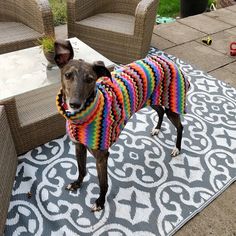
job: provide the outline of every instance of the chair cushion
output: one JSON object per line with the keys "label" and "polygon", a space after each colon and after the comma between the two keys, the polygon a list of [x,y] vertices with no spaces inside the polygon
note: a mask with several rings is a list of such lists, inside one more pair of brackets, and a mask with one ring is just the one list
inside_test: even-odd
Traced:
{"label": "chair cushion", "polygon": [[103,13],[101,14],[97,14],[91,17],[90,17],[78,22],[76,22],[77,24],[89,27],[97,28],[99,29],[111,31],[123,34],[133,35],[134,33],[134,29],[135,17],[131,15],[122,14],[118,13]]}
{"label": "chair cushion", "polygon": [[0,53],[3,53],[12,51],[24,48],[31,46],[34,46],[37,41],[38,38],[43,36],[39,33],[25,25],[21,23],[15,22],[0,22],[0,32],[2,32],[0,35]]}

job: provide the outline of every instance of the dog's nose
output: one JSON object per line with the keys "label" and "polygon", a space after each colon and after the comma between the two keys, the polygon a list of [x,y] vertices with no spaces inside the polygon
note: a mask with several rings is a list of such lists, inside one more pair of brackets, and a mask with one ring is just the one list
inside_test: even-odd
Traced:
{"label": "dog's nose", "polygon": [[81,105],[80,103],[70,102],[70,107],[73,109],[78,109],[82,106]]}

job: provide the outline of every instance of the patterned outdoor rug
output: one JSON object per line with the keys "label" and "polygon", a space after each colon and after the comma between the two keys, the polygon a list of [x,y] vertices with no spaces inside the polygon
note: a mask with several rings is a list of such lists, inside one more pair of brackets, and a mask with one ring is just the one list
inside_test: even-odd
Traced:
{"label": "patterned outdoor rug", "polygon": [[[20,157],[16,180],[14,184],[5,233],[6,236],[19,235],[67,236],[82,235],[171,235],[213,200],[231,184],[236,178],[236,90],[204,73],[195,69],[176,58],[172,57],[184,71],[191,82],[187,105],[188,113],[183,120],[184,130],[182,150],[182,154],[175,158],[171,158],[170,153],[175,144],[176,132],[173,126],[165,117],[162,131],[158,137],[151,137],[150,132],[158,120],[156,113],[151,108],[146,108],[134,115],[122,133],[118,142],[112,147],[109,162],[109,188],[104,211],[95,214],[90,212],[90,207],[98,196],[99,190],[94,158],[90,156],[87,164],[88,174],[81,189],[74,193],[70,193],[64,189],[65,185],[77,178],[77,166],[74,154],[74,147],[67,135],[35,149]],[[150,52],[161,54],[153,48]],[[28,191],[32,193],[31,197],[27,195]]]}

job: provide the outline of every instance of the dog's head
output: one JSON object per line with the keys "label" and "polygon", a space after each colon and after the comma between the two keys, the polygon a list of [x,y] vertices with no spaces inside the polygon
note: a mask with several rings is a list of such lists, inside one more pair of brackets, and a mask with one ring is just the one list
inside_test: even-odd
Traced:
{"label": "dog's head", "polygon": [[102,61],[97,61],[92,64],[88,63],[81,59],[77,60],[73,59],[74,56],[73,49],[69,41],[59,40],[56,41],[54,46],[55,50],[55,61],[58,66],[61,70],[61,78],[62,88],[64,100],[67,104],[68,108],[73,111],[77,111],[82,109],[88,98],[92,96],[95,92],[96,86],[96,82],[99,77],[105,76],[111,78],[111,74]]}

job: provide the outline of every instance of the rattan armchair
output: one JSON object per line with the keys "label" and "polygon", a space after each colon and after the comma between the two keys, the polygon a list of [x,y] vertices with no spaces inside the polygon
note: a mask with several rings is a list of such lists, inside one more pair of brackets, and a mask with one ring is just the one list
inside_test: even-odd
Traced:
{"label": "rattan armchair", "polygon": [[34,46],[37,41],[37,39],[46,35],[54,35],[53,16],[49,4],[47,0],[0,0],[0,53],[4,53],[21,49],[29,47]]}
{"label": "rattan armchair", "polygon": [[14,143],[12,137],[4,107],[0,105],[0,235],[3,235],[8,209],[14,180],[16,172],[17,162],[18,162],[15,149]]}
{"label": "rattan armchair", "polygon": [[127,63],[145,57],[149,49],[152,34],[156,15],[157,7],[159,0],[81,0],[67,0],[68,30],[68,37],[77,37],[114,62]]}
{"label": "rattan armchair", "polygon": [[22,154],[38,146],[48,142],[65,134],[65,120],[58,112],[55,103],[55,99],[60,87],[60,83],[56,83],[47,86],[18,95],[14,97],[8,98],[4,100],[0,100],[0,106],[3,105],[7,116],[15,147],[17,155]]}

